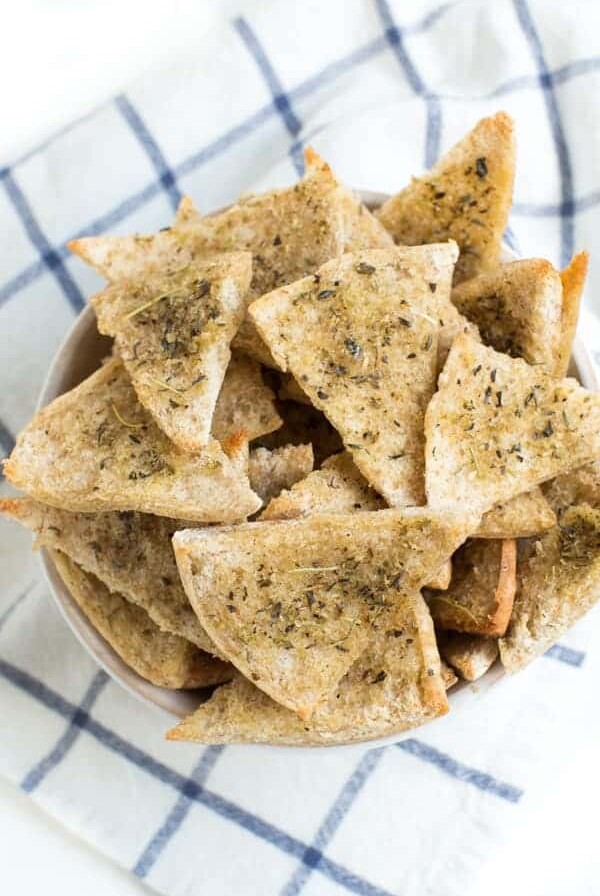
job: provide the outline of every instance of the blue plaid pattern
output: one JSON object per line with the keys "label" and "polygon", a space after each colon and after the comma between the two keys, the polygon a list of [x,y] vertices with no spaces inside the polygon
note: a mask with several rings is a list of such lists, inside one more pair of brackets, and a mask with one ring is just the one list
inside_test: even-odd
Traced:
{"label": "blue plaid pattern", "polygon": [[[514,101],[516,115],[525,96],[540,107],[556,158],[555,192],[518,190],[507,241],[531,254],[548,234],[558,233],[556,260],[565,263],[578,243],[577,221],[600,205],[600,191],[575,179],[574,138],[565,122],[563,92],[571,83],[600,74],[600,55],[566,59],[545,44],[542,32],[543,5],[519,0],[497,4],[510,28],[509,45],[522,41],[525,70],[493,71],[475,97],[460,97],[444,88],[424,47],[456,34],[455,15],[479,17],[485,3],[442,4],[423,11],[390,0],[336,0],[326,12],[321,5],[281,9],[233,21],[229,51],[244,70],[239,83],[225,80],[220,90],[241,95],[235,118],[222,108],[227,95],[205,97],[211,79],[218,77],[215,60],[210,60],[190,87],[191,96],[155,103],[153,83],[135,85],[103,111],[87,116],[0,172],[7,208],[6,230],[22,233],[31,250],[6,261],[0,295],[3,330],[28,356],[31,336],[20,309],[53,282],[58,291],[43,312],[50,320],[58,300],[74,315],[97,280],[69,255],[67,243],[78,236],[163,227],[184,192],[191,192],[205,210],[231,200],[230,185],[239,175],[241,188],[264,175],[263,160],[275,146],[283,180],[303,172],[302,149],[309,140],[335,147],[337,130],[326,127],[330,104],[360,94],[370,152],[377,161],[377,135],[367,129],[371,105],[403,102],[415,118],[419,107],[423,112],[421,156],[412,137],[403,148],[414,171],[431,166],[443,148],[481,114]],[[483,726],[470,740],[452,733],[452,719],[392,747],[357,752],[328,765],[330,780],[322,779],[316,760],[289,752],[290,790],[311,820],[311,829],[300,832],[300,821],[270,815],[283,795],[277,790],[259,812],[261,793],[251,788],[264,763],[278,763],[268,751],[164,745],[158,736],[169,724],[162,715],[139,706],[93,666],[58,620],[34,582],[23,579],[5,590],[5,605],[0,607],[0,690],[24,709],[19,721],[24,731],[43,719],[49,734],[24,750],[0,748],[0,769],[19,781],[25,791],[51,804],[53,788],[70,786],[61,774],[90,752],[101,764],[108,755],[157,788],[161,809],[151,808],[148,831],[126,856],[119,851],[118,836],[100,845],[160,891],[189,894],[203,877],[178,876],[169,862],[176,851],[196,862],[190,831],[198,824],[208,839],[222,822],[231,836],[240,836],[240,853],[234,861],[224,839],[220,844],[223,863],[238,862],[242,882],[259,849],[265,848],[265,878],[257,892],[290,896],[310,890],[316,876],[319,892],[397,893],[401,862],[393,849],[385,868],[354,855],[360,828],[358,812],[371,813],[379,795],[395,799],[381,779],[407,794],[413,814],[431,780],[449,802],[466,787],[479,798],[479,811],[489,819],[510,818],[523,795],[526,769],[501,763],[497,751],[465,753],[465,745],[484,737]],[[60,200],[78,209],[72,220],[54,215],[38,166],[61,164],[68,169],[72,158],[81,166],[84,203],[66,189]],[[123,163],[139,173],[135,186],[104,195],[103,184],[112,182],[98,145],[107,136],[98,119],[111,113],[111,126],[131,154]],[[583,675],[585,649],[561,643],[551,648],[536,674],[545,687],[567,687],[569,675]],[[16,403],[10,400],[18,377],[0,392],[0,446],[9,453],[24,409],[31,411],[40,382],[26,381]],[[294,59],[294,72],[277,36],[288,33],[286,14],[304,36],[338,29],[332,54],[321,40],[316,55],[305,42],[306,55]],[[49,620],[55,639],[64,639],[65,668],[46,659],[37,631],[40,619]],[[294,790],[294,770],[300,774],[306,761],[314,770],[315,794]],[[413,817],[403,818],[403,800],[394,803],[396,824],[409,835]],[[381,186],[392,190],[402,182],[393,164]],[[179,145],[170,116],[178,114],[186,139]],[[440,877],[437,893],[454,893],[453,884]],[[143,745],[136,741],[139,724],[151,731]],[[237,779],[224,771],[235,764],[247,772]],[[210,866],[211,850],[202,859]]]}

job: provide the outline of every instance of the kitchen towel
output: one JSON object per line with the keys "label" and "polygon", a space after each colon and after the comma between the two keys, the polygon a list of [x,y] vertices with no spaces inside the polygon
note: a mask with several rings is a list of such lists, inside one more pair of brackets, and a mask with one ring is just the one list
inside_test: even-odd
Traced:
{"label": "kitchen towel", "polygon": [[[302,172],[302,148],[309,143],[329,161],[339,178],[354,188],[395,192],[483,116],[503,108],[516,118],[519,151],[515,201],[507,240],[524,255],[542,255],[561,265],[580,247],[600,258],[599,146],[600,33],[594,4],[515,0],[442,4],[401,0],[307,0],[248,4],[243,15],[199,46],[193,56],[177,59],[0,171],[0,377],[0,443],[5,455],[32,414],[45,373],[63,335],[101,280],[67,251],[66,242],[79,235],[152,231],[169,224],[181,195],[190,194],[203,212],[223,206],[247,189],[289,183]],[[173,721],[162,711],[143,705],[108,679],[76,641],[52,603],[26,533],[3,521],[0,536],[0,774],[16,782],[52,815],[165,895],[174,896],[401,894],[405,896],[475,896],[489,861],[543,809],[546,788],[582,742],[597,742],[600,723],[588,708],[595,705],[600,658],[600,614],[594,611],[537,663],[483,695],[474,688],[473,705],[386,748],[320,751],[166,744],[162,736]],[[581,333],[595,359],[600,359],[600,331],[592,298],[600,273],[593,260]]]}

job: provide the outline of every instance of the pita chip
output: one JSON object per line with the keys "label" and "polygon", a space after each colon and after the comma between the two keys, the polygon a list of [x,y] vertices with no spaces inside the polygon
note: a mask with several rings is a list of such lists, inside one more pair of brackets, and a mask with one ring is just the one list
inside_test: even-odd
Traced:
{"label": "pita chip", "polygon": [[472,528],[474,520],[449,514],[433,515],[426,509],[411,508],[359,514],[323,514],[292,520],[263,522],[177,533],[173,540],[178,567],[187,595],[204,628],[220,650],[242,673],[273,698],[306,719],[322,704],[359,655],[367,648],[377,630],[389,628],[399,599],[418,590],[433,569],[439,568]]}
{"label": "pita chip", "polygon": [[455,282],[460,282],[495,267],[500,260],[501,242],[507,223],[512,199],[515,164],[515,147],[512,119],[501,111],[493,117],[481,119],[473,130],[446,153],[431,171],[410,183],[405,189],[385,202],[375,214],[399,244],[416,245],[454,239],[458,244],[461,252],[456,267]]}
{"label": "pita chip", "polygon": [[60,551],[68,556],[79,566],[102,581],[110,591],[118,593],[142,608],[160,629],[181,636],[209,653],[214,653],[216,649],[198,622],[181,584],[171,543],[173,532],[191,525],[185,522],[131,511],[88,513],[78,513],[51,507],[29,498],[0,499],[0,512],[20,523],[36,535],[36,545]]}
{"label": "pita chip", "polygon": [[76,387],[41,410],[19,435],[16,446],[3,468],[9,482],[38,500],[63,509],[86,512],[102,510],[135,510],[199,522],[233,521],[242,519],[260,509],[261,501],[250,489],[247,481],[214,440],[197,454],[182,453],[164,434],[140,404],[121,361],[114,358]]}
{"label": "pita chip", "polygon": [[212,420],[212,436],[222,443],[236,433],[243,432],[249,441],[270,433],[279,428],[283,422],[277,411],[274,393],[263,381],[260,365],[254,360],[235,351],[227,368]]}
{"label": "pita chip", "polygon": [[139,400],[171,440],[185,451],[197,451],[210,440],[212,418],[231,355],[230,344],[245,314],[245,300],[251,277],[251,257],[249,253],[233,253],[202,262],[197,261],[170,275],[154,274],[110,285],[91,299],[97,317],[100,333],[115,337],[115,347],[130,376]]}
{"label": "pita chip", "polygon": [[560,514],[571,505],[587,504],[596,509],[600,509],[600,462],[596,462],[559,476],[544,486],[544,493],[551,507],[556,514]]}
{"label": "pita chip", "polygon": [[313,469],[314,459],[312,445],[289,445],[280,447],[271,451],[265,448],[256,448],[250,453],[249,462],[249,479],[252,490],[262,498],[263,502],[267,502],[279,495],[282,490],[291,488],[294,484],[308,476]]}
{"label": "pita chip", "polygon": [[491,667],[499,656],[498,642],[497,638],[484,637],[456,632],[439,632],[438,637],[438,647],[442,658],[463,679],[470,682],[480,679]]}
{"label": "pita chip", "polygon": [[566,376],[568,369],[577,326],[582,296],[588,269],[589,257],[587,252],[582,252],[574,255],[569,264],[560,274],[563,289],[559,344],[554,372],[557,377]]}
{"label": "pita chip", "polygon": [[277,703],[242,676],[237,676],[231,683],[220,688],[192,715],[166,734],[169,740],[187,740],[210,744],[237,743],[263,743],[297,745],[330,745],[363,741],[399,733],[447,712],[446,682],[442,674],[431,620],[419,594],[403,597],[399,603],[392,627],[386,632],[379,630],[370,646],[354,663],[325,702],[316,709],[310,720],[302,720],[298,715]]}
{"label": "pita chip", "polygon": [[277,410],[283,421],[282,427],[260,438],[253,444],[257,447],[264,447],[272,450],[290,445],[312,444],[315,465],[319,465],[327,458],[344,447],[338,433],[320,411],[308,404],[303,404],[293,401],[280,401],[277,406]]}
{"label": "pita chip", "polygon": [[477,326],[483,343],[513,357],[521,357],[530,364],[542,366],[548,373],[553,373],[559,344],[561,325],[562,285],[560,275],[549,262],[542,259],[525,259],[501,265],[493,270],[485,272],[455,287],[452,293],[452,301],[461,313]]}
{"label": "pita chip", "polygon": [[452,579],[445,593],[428,593],[428,605],[435,623],[440,628],[460,631],[472,634],[501,635],[506,631],[512,609],[516,587],[516,542],[512,540],[483,540],[470,538],[457,552],[452,559]]}
{"label": "pita chip", "polygon": [[392,505],[416,505],[424,503],[423,452],[423,423],[425,408],[434,391],[437,374],[438,321],[422,309],[431,309],[433,290],[448,294],[457,247],[449,245],[371,251],[341,257],[322,266],[314,275],[262,297],[251,305],[249,312],[279,365],[291,372],[315,406],[323,412],[341,436],[355,463],[372,486]]}
{"label": "pita chip", "polygon": [[561,516],[557,526],[538,540],[531,540],[526,548],[524,557],[519,559],[519,578],[517,594],[510,624],[505,637],[500,640],[500,656],[505,669],[511,673],[518,671],[544,652],[564,634],[600,598],[600,511],[584,504],[568,508]]}
{"label": "pita chip", "polygon": [[497,504],[483,516],[475,535],[478,538],[504,539],[529,537],[540,534],[550,529],[555,525],[556,519],[555,514],[539,486],[531,490],[515,497],[506,502]]}
{"label": "pita chip", "polygon": [[190,689],[218,684],[231,679],[232,671],[229,665],[205,653],[183,638],[160,630],[140,607],[130,603],[121,595],[109,591],[99,579],[85,571],[60,551],[52,551],[52,560],[71,595],[87,618],[125,663],[145,679],[158,686],[175,689],[180,688]]}
{"label": "pita chip", "polygon": [[425,416],[426,450],[426,488],[431,507],[465,506],[481,513],[556,476],[600,457],[600,396],[584,389],[573,379],[558,380],[521,359],[513,359],[475,341],[463,333],[455,340]]}

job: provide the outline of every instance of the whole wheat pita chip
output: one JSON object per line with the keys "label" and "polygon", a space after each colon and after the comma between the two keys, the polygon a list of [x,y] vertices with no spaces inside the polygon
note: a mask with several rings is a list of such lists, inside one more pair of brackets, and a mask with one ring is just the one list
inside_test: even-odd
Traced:
{"label": "whole wheat pita chip", "polygon": [[554,372],[561,328],[562,285],[560,275],[550,263],[542,259],[524,259],[501,265],[493,270],[485,272],[455,287],[452,293],[452,301],[465,317],[477,325],[482,341],[497,351],[525,359],[529,364],[541,366],[550,373]]}
{"label": "whole wheat pita chip", "polygon": [[296,482],[302,480],[312,472],[314,460],[312,445],[289,445],[278,448],[271,451],[265,448],[256,448],[250,453],[249,464],[249,479],[252,490],[262,498],[263,502],[267,502],[279,495],[282,490],[291,488]]}
{"label": "whole wheat pita chip", "polygon": [[274,699],[306,718],[321,704],[380,629],[389,627],[399,599],[418,590],[433,568],[437,570],[473,527],[473,519],[447,514],[432,516],[427,509],[409,509],[359,514],[324,514],[293,520],[261,522],[228,527],[178,532],[173,540],[178,567],[187,595],[204,628],[222,653],[245,675]]}
{"label": "whole wheat pita chip", "polygon": [[[178,219],[170,230],[148,237],[96,237],[73,241],[70,248],[111,280],[131,275],[132,266],[147,271],[150,264],[163,268],[179,266],[205,254],[245,250],[253,254],[252,296],[257,297],[279,286],[301,278],[329,259],[351,248],[383,248],[393,243],[388,233],[353,194],[338,182],[327,164],[309,149],[305,153],[307,174],[294,186],[258,195],[246,196],[223,212],[210,216],[183,213],[183,224]],[[234,342],[235,347],[267,364],[275,363],[251,322],[245,319]]]}
{"label": "whole wheat pita chip", "polygon": [[118,593],[110,592],[100,580],[85,571],[60,551],[51,551],[52,559],[70,594],[91,623],[122,659],[141,676],[156,685],[168,688],[197,688],[221,683],[230,679],[232,674],[231,666],[205,653],[181,637],[160,630],[143,609],[131,603]]}
{"label": "whole wheat pita chip", "polygon": [[254,360],[239,353],[234,352],[226,372],[212,418],[212,436],[222,443],[236,433],[243,432],[249,441],[258,438],[279,428],[282,424],[282,420],[277,411],[274,393],[263,381],[260,365]]}
{"label": "whole wheat pita chip", "polygon": [[600,598],[600,511],[584,504],[569,508],[561,515],[558,526],[538,540],[531,540],[525,550],[525,556],[519,558],[519,578],[517,594],[510,624],[505,637],[500,640],[500,656],[505,669],[510,673],[518,671],[544,652]]}
{"label": "whole wheat pita chip", "polygon": [[596,509],[600,509],[600,462],[594,462],[571,472],[559,476],[544,486],[544,493],[550,505],[556,514],[560,514],[572,505],[587,504]]}
{"label": "whole wheat pita chip", "polygon": [[338,433],[320,411],[310,405],[298,403],[294,401],[282,401],[277,404],[277,411],[283,420],[283,424],[279,429],[264,436],[254,442],[254,447],[263,447],[273,450],[283,447],[289,444],[297,445],[312,444],[315,465],[319,465],[327,458],[343,448],[343,444]]}
{"label": "whole wheat pita chip", "polygon": [[566,376],[568,369],[576,330],[583,291],[588,269],[589,257],[587,252],[582,252],[575,255],[567,266],[560,274],[563,290],[559,345],[554,372],[557,377]]}
{"label": "whole wheat pita chip", "polygon": [[167,276],[160,272],[110,285],[91,299],[101,333],[115,337],[115,349],[123,361],[141,403],[153,416],[160,427],[175,444],[187,451],[199,450],[209,441],[214,410],[231,356],[230,344],[245,314],[245,301],[251,275],[251,257],[249,253],[232,253],[204,261],[196,261]]}
{"label": "whole wheat pita chip", "polygon": [[431,308],[433,289],[447,295],[456,254],[454,245],[371,251],[345,256],[323,265],[316,274],[262,297],[248,309],[279,365],[292,373],[314,405],[323,412],[340,433],[355,462],[370,483],[393,505],[424,503],[423,470],[423,421],[425,409],[436,385],[438,322],[422,310]]}
{"label": "whole wheat pita chip", "polygon": [[36,534],[36,545],[59,550],[88,572],[100,579],[111,592],[117,592],[131,602],[141,607],[161,630],[179,635],[211,654],[217,651],[193,611],[181,584],[171,543],[173,532],[191,525],[187,522],[128,511],[119,512],[79,513],[58,509],[38,502],[30,498],[0,499],[0,512],[17,521]]}
{"label": "whole wheat pita chip", "polygon": [[[348,513],[382,509],[386,506],[383,500],[368,484],[357,468],[348,452],[343,452],[326,460],[320,470],[315,470],[290,488],[272,499],[260,516],[261,520],[291,519],[316,513]],[[449,559],[427,580],[427,587],[444,590],[449,585],[452,568]]]}
{"label": "whole wheat pita chip", "polygon": [[500,260],[501,242],[507,224],[512,198],[515,164],[515,148],[512,119],[501,111],[493,117],[483,119],[460,141],[445,154],[431,171],[410,183],[405,189],[385,202],[375,214],[399,244],[416,245],[454,239],[460,247],[460,256],[456,265],[455,282],[460,282],[496,266]]}
{"label": "whole wheat pita chip", "polygon": [[455,632],[439,632],[438,637],[438,646],[441,656],[459,675],[463,679],[470,681],[479,680],[490,668],[499,656],[498,642],[496,638],[478,636]]}
{"label": "whole wheat pita chip", "polygon": [[259,743],[312,745],[330,745],[363,741],[395,734],[418,725],[447,712],[446,685],[442,675],[431,620],[420,596],[403,597],[397,609],[393,626],[387,632],[379,631],[371,645],[355,662],[326,701],[317,708],[309,721],[303,721],[293,712],[277,703],[241,676],[216,691],[209,701],[167,734],[169,740],[189,740],[204,743]]}
{"label": "whole wheat pita chip", "polygon": [[520,359],[512,359],[461,334],[454,342],[438,384],[438,390],[430,402],[425,416],[426,448],[426,484],[428,500],[432,507],[469,507],[481,513],[555,476],[600,457],[600,396],[584,389],[572,379],[558,380]]}
{"label": "whole wheat pita chip", "polygon": [[79,385],[41,410],[21,433],[4,469],[7,480],[42,502],[66,509],[87,512],[98,510],[136,510],[200,522],[232,521],[242,519],[259,509],[261,501],[250,489],[247,481],[214,440],[196,455],[184,454],[166,437],[139,403],[121,361],[114,358]]}
{"label": "whole wheat pita chip", "polygon": [[444,593],[430,592],[427,596],[429,608],[435,623],[440,628],[460,631],[472,634],[503,635],[509,622],[516,590],[516,542],[512,540],[483,540],[475,538],[467,541],[455,554],[452,561],[452,581]]}
{"label": "whole wheat pita chip", "polygon": [[481,522],[475,534],[477,538],[505,539],[529,537],[543,533],[554,526],[556,521],[555,514],[538,486],[503,503],[499,503],[483,515]]}

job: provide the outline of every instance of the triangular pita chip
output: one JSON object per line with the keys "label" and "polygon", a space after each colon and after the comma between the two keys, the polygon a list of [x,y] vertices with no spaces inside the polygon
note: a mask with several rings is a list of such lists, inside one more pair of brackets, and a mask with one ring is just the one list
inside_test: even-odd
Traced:
{"label": "triangular pita chip", "polygon": [[230,344],[245,314],[245,301],[251,277],[251,257],[249,252],[215,256],[211,261],[194,261],[178,272],[166,276],[161,273],[149,274],[108,286],[90,300],[96,312],[100,333],[115,337],[115,349],[123,361],[141,403],[153,416],[162,430],[183,450],[195,451],[206,445],[210,438],[212,418],[231,355]]}
{"label": "triangular pita chip", "polygon": [[568,508],[560,518],[559,525],[538,540],[531,540],[526,548],[525,557],[519,559],[519,584],[511,621],[505,637],[499,641],[501,661],[508,672],[516,672],[543,653],[600,598],[600,511],[585,505]]}
{"label": "triangular pita chip", "polygon": [[263,381],[260,365],[254,360],[244,355],[234,352],[226,372],[212,418],[212,436],[222,443],[236,433],[243,432],[249,441],[258,438],[279,428],[283,422],[277,411],[274,401],[274,393]]}
{"label": "triangular pita chip", "polygon": [[29,498],[0,499],[0,512],[17,521],[36,534],[36,545],[59,550],[88,572],[100,579],[112,592],[116,592],[143,609],[160,629],[181,636],[209,653],[214,653],[216,649],[199,623],[183,590],[175,562],[171,541],[174,532],[187,526],[186,522],[129,511],[97,513],[77,513],[48,506]]}
{"label": "triangular pita chip", "polygon": [[513,498],[504,503],[499,503],[483,515],[481,522],[475,534],[476,538],[504,539],[529,537],[543,533],[555,525],[556,519],[554,512],[539,487],[534,487],[531,491],[524,493]]}
{"label": "triangular pita chip", "polygon": [[585,503],[596,509],[600,509],[600,462],[594,462],[571,472],[559,476],[544,486],[544,493],[552,509],[559,514],[572,505]]}
{"label": "triangular pita chip", "polygon": [[438,569],[473,527],[473,520],[449,514],[433,517],[427,509],[408,509],[359,514],[318,515],[294,520],[264,522],[176,533],[173,540],[177,562],[185,590],[199,619],[220,652],[267,694],[307,719],[327,697],[358,656],[366,649],[378,629],[389,627],[399,599],[421,587],[432,569]]}
{"label": "triangular pita chip", "polygon": [[470,538],[457,552],[452,559],[452,578],[449,586],[444,593],[428,592],[428,604],[435,623],[439,628],[461,631],[472,634],[503,635],[509,622],[516,589],[516,542],[512,540],[483,540]]}
{"label": "triangular pita chip", "polygon": [[321,464],[323,460],[342,449],[343,445],[338,433],[320,411],[308,404],[303,404],[293,401],[283,401],[278,403],[277,408],[279,414],[283,420],[283,424],[279,429],[260,438],[254,443],[256,447],[263,447],[273,450],[290,444],[299,445],[310,443],[312,445],[315,465]]}
{"label": "triangular pita chip", "polygon": [[490,118],[482,119],[475,128],[445,154],[431,171],[410,183],[405,189],[385,202],[375,214],[399,244],[416,245],[453,239],[459,244],[460,254],[456,267],[455,282],[460,282],[496,266],[500,259],[501,243],[508,219],[512,198],[515,163],[515,148],[512,119],[501,112]]}
{"label": "triangular pita chip", "polygon": [[99,579],[85,571],[60,551],[52,551],[52,559],[70,594],[91,623],[122,659],[141,676],[156,685],[168,688],[197,688],[216,684],[230,680],[232,673],[231,666],[205,653],[183,638],[160,630],[143,609],[127,601],[122,595],[109,591]]}
{"label": "triangular pita chip", "polygon": [[426,480],[428,500],[432,507],[470,507],[474,511],[483,512],[555,476],[600,457],[600,396],[585,390],[572,379],[558,380],[520,359],[513,359],[482,345],[462,333],[454,343],[425,417],[426,446]]}
{"label": "triangular pita chip", "polygon": [[200,522],[232,521],[242,519],[260,509],[260,499],[251,491],[247,482],[214,440],[195,455],[182,453],[164,434],[140,404],[120,360],[114,358],[79,385],[41,410],[19,435],[16,446],[3,469],[8,480],[42,502],[66,509],[87,512],[97,510],[136,510]]}
{"label": "triangular pita chip", "polygon": [[498,657],[499,653],[497,638],[477,636],[456,632],[439,632],[437,636],[438,646],[441,656],[459,675],[463,679],[470,681],[478,680],[489,670]]}
{"label": "triangular pita chip", "polygon": [[482,341],[496,350],[525,360],[532,365],[539,365],[553,374],[559,344],[561,321],[562,287],[560,275],[550,263],[542,259],[525,259],[501,265],[493,270],[479,275],[455,287],[452,293],[452,301],[465,317],[477,325]]}
{"label": "triangular pita chip", "polygon": [[451,244],[447,245],[372,251],[343,256],[322,266],[316,274],[267,295],[251,305],[250,314],[281,368],[289,369],[313,403],[337,429],[362,473],[390,504],[424,504],[423,451],[423,423],[425,408],[434,391],[437,374],[437,320],[428,313],[433,304],[432,293],[447,297],[457,248]]}
{"label": "triangular pita chip", "polygon": [[[338,182],[327,164],[310,149],[306,151],[306,175],[294,186],[258,195],[246,196],[223,212],[210,216],[183,213],[170,230],[148,237],[96,237],[78,240],[69,244],[72,250],[110,279],[132,276],[131,269],[135,263],[140,270],[147,270],[149,264],[178,266],[206,253],[246,250],[253,254],[253,272],[251,295],[255,297],[304,276],[332,257],[343,253],[349,245],[353,248],[380,248],[392,244],[389,235],[355,196]],[[234,343],[237,348],[268,364],[273,361],[250,321],[245,320]]]}
{"label": "triangular pita chip", "polygon": [[249,479],[252,490],[261,497],[264,503],[275,498],[282,490],[291,488],[294,484],[308,476],[313,469],[314,458],[312,444],[305,445],[288,445],[272,450],[264,448],[256,448],[250,453],[249,462]]}
{"label": "triangular pita chip", "polygon": [[447,712],[446,685],[440,673],[440,664],[431,620],[419,594],[404,597],[399,604],[393,625],[387,632],[380,630],[367,650],[357,659],[326,702],[316,710],[309,721],[303,721],[293,712],[277,703],[241,675],[216,691],[209,701],[167,734],[170,740],[188,740],[212,744],[254,742],[278,744],[329,745],[363,741],[391,735],[419,725]]}
{"label": "triangular pita chip", "polygon": [[577,326],[582,296],[588,269],[589,257],[587,252],[582,252],[574,255],[569,264],[560,274],[563,291],[559,346],[554,372],[556,376],[565,376],[567,373]]}

